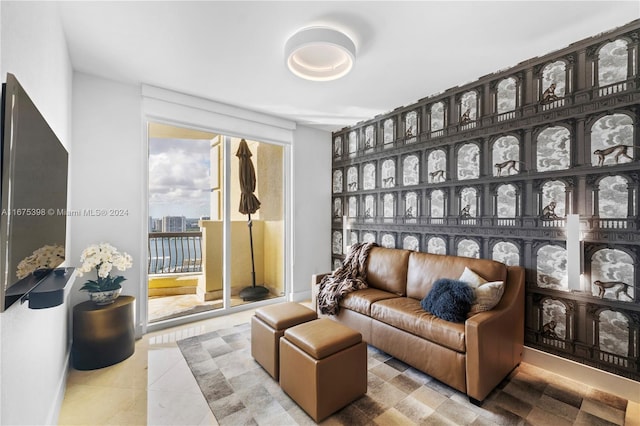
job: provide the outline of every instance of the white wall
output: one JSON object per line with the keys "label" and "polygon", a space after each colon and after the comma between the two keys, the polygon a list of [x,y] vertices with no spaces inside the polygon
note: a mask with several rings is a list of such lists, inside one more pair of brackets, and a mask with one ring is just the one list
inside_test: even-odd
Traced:
{"label": "white wall", "polygon": [[[73,121],[74,153],[72,164],[73,180],[71,184],[72,201],[71,210],[98,209],[125,209],[129,213],[124,217],[90,217],[82,215],[70,219],[72,237],[70,251],[72,260],[76,260],[86,245],[106,240],[134,257],[134,268],[123,273],[130,280],[125,282],[123,292],[138,298],[137,334],[143,330],[146,254],[146,221],[147,154],[143,131],[147,117],[170,119],[188,126],[211,128],[234,135],[260,137],[274,141],[291,142],[293,163],[291,197],[293,216],[291,233],[293,242],[291,275],[293,283],[290,298],[298,300],[310,297],[310,274],[330,270],[330,213],[325,206],[330,206],[331,136],[329,132],[299,126],[281,119],[181,94],[147,86],[140,88],[76,72],[73,81]],[[79,302],[87,297],[72,293],[72,301]]]}
{"label": "white wall", "polygon": [[[134,261],[134,267],[122,273],[127,279],[123,284],[123,294],[131,295],[139,299],[139,290],[146,259],[143,249],[146,245],[146,237],[143,233],[142,208],[146,202],[143,197],[146,174],[142,141],[141,106],[140,89],[136,86],[128,85],[76,72],[73,79],[73,129],[74,147],[71,165],[73,176],[70,186],[72,197],[69,209],[80,213],[69,220],[71,233],[70,254],[73,264],[78,265],[81,252],[90,244],[108,242],[120,250],[132,254]],[[73,304],[88,300],[84,292],[74,291],[71,296]],[[124,215],[120,216],[111,214],[113,210],[123,211]],[[81,276],[76,280],[79,286],[85,281]],[[138,326],[137,335],[141,334]]]}
{"label": "white wall", "polygon": [[294,133],[293,155],[292,190],[294,203],[293,210],[292,279],[292,292],[289,299],[298,301],[311,298],[311,275],[331,271],[331,184],[332,162],[331,133],[302,126],[298,126]]}
{"label": "white wall", "polygon": [[[62,306],[43,310],[31,310],[25,305],[15,304],[0,315],[0,424],[14,425],[55,424],[63,396],[69,351],[68,326],[68,313],[69,305],[67,301]],[[55,4],[36,2],[4,2],[0,3],[0,72],[4,83],[7,72],[14,74],[46,119],[66,148],[71,152],[70,123],[72,79],[71,66],[63,33]]]}

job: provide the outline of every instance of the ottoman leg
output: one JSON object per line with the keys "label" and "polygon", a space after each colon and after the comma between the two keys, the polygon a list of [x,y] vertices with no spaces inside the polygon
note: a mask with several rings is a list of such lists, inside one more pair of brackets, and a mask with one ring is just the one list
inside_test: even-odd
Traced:
{"label": "ottoman leg", "polygon": [[257,317],[253,316],[251,320],[251,356],[277,381],[279,377],[279,341],[285,331],[276,331]]}

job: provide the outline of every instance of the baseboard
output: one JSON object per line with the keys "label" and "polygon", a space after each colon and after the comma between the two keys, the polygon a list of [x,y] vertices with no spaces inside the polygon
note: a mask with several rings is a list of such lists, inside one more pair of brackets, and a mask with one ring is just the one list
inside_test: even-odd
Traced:
{"label": "baseboard", "polygon": [[70,347],[67,353],[65,365],[65,368],[62,369],[62,373],[57,386],[56,396],[52,402],[47,418],[47,424],[53,425],[58,424],[58,421],[62,404],[65,396],[67,378],[69,369],[70,368],[71,358]]}
{"label": "baseboard", "polygon": [[293,292],[289,293],[288,301],[300,302],[306,300],[310,300],[312,296],[311,290],[306,291],[298,292]]}
{"label": "baseboard", "polygon": [[585,384],[592,387],[621,397],[637,403],[640,402],[640,394],[638,391],[640,384],[636,381],[629,379],[573,361],[529,347],[524,347],[523,362],[539,367],[556,374]]}

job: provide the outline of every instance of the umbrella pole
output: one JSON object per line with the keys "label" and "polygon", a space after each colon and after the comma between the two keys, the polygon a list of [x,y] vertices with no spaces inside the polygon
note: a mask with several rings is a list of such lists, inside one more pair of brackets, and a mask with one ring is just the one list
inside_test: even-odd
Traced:
{"label": "umbrella pole", "polygon": [[239,296],[245,301],[250,301],[259,300],[263,299],[268,296],[269,290],[264,286],[256,286],[255,264],[254,257],[254,253],[252,231],[252,223],[251,216],[252,215],[248,214],[248,225],[250,237],[251,258],[252,266],[252,286],[246,287],[240,291]]}
{"label": "umbrella pole", "polygon": [[254,287],[255,289],[256,283],[255,271],[254,252],[253,242],[252,231],[252,224],[251,215],[249,212],[248,217],[248,224],[250,239],[251,258],[252,270],[252,287]]}

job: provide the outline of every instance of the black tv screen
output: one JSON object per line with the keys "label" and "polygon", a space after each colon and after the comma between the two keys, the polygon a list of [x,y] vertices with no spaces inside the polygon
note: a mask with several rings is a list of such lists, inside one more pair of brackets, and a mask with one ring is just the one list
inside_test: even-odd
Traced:
{"label": "black tv screen", "polygon": [[1,275],[0,296],[1,312],[29,292],[49,273],[64,261],[66,228],[68,153],[30,98],[14,76],[7,73],[7,82],[3,84],[2,101],[1,191],[2,209],[0,224],[0,271]]}

